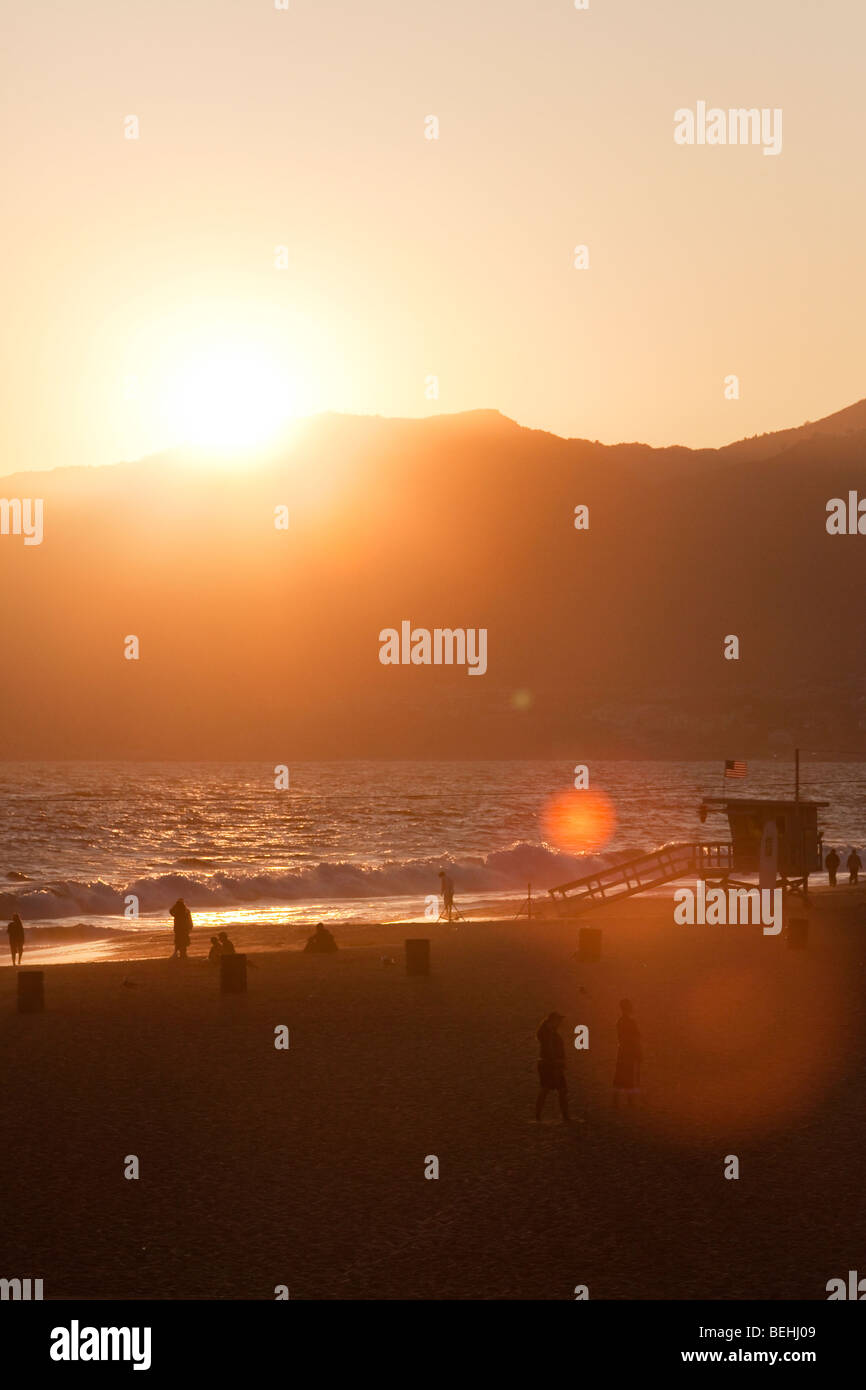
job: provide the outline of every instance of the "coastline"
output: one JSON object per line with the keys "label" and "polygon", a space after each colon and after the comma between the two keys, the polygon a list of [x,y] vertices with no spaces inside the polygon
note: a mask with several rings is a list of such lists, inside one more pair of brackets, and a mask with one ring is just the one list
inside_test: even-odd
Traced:
{"label": "coastline", "polygon": [[[351,945],[364,945],[391,938],[391,928],[417,935],[435,934],[448,925],[425,917],[422,913],[401,912],[395,899],[394,915],[385,919],[364,913],[365,908],[382,906],[359,900],[351,905],[341,900],[329,902],[255,905],[215,910],[193,909],[194,928],[190,950],[192,958],[207,956],[211,936],[225,929],[238,949],[256,953],[300,950],[319,920]],[[173,953],[172,924],[168,914],[149,914],[138,920],[149,924],[124,929],[122,917],[100,917],[84,920],[58,918],[41,922],[25,922],[25,966],[160,959]],[[682,878],[647,890],[637,896],[567,918],[559,901],[555,902],[542,889],[533,895],[533,924],[558,920],[576,926],[602,925],[614,916],[629,915],[652,903],[654,916],[660,905],[671,903],[675,889],[694,886],[694,879]],[[500,925],[516,919],[527,927],[526,896],[516,893],[491,896],[463,895],[454,900],[466,923]],[[814,875],[809,894],[814,904],[842,903],[863,890],[843,883],[830,890],[824,875]],[[12,968],[5,942],[0,940],[0,969]],[[792,915],[801,915],[800,899],[793,898]]]}

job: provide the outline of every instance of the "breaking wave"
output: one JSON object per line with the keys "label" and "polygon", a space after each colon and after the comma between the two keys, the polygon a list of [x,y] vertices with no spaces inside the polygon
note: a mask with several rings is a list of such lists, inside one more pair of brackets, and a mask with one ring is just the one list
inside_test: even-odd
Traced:
{"label": "breaking wave", "polygon": [[192,909],[220,908],[267,902],[278,904],[307,900],[334,900],[418,896],[422,899],[438,890],[438,872],[442,867],[453,877],[458,895],[524,891],[528,882],[539,892],[613,863],[624,855],[580,856],[559,852],[544,844],[518,843],[507,849],[476,857],[423,859],[366,866],[345,861],[323,862],[294,870],[281,869],[251,873],[228,872],[168,873],[141,878],[120,887],[103,881],[55,880],[0,893],[0,918],[18,911],[24,920],[41,920],[82,915],[104,916],[124,913],[126,896],[135,894],[141,913],[164,911],[180,895]]}
{"label": "breaking wave", "polygon": [[125,933],[121,927],[113,928],[79,922],[72,925],[54,925],[35,929],[39,947],[47,945],[70,945],[101,940],[113,941],[125,934],[132,936],[133,932]]}

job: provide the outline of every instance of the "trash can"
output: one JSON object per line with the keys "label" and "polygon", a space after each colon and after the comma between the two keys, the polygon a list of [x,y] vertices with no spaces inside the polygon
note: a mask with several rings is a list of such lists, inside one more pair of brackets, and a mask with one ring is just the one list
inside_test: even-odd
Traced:
{"label": "trash can", "polygon": [[220,986],[222,994],[240,994],[246,992],[247,984],[246,970],[247,966],[246,955],[239,953],[231,953],[220,956]]}
{"label": "trash can", "polygon": [[430,939],[405,939],[406,971],[407,975],[430,975]]}
{"label": "trash can", "polygon": [[18,1013],[34,1013],[44,1011],[44,971],[19,971],[17,975],[17,989]]}
{"label": "trash can", "polygon": [[579,929],[578,955],[580,962],[598,962],[601,958],[602,934],[601,929],[584,927]]}

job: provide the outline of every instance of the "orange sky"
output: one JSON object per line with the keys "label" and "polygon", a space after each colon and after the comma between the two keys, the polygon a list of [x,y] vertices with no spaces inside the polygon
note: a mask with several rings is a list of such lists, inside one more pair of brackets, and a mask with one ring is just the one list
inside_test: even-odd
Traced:
{"label": "orange sky", "polygon": [[[4,324],[1,337],[3,471],[134,458],[176,442],[208,412],[209,396],[194,385],[217,366],[214,410],[224,407],[222,382],[243,361],[245,388],[227,425],[270,418],[275,378],[287,409],[414,415],[494,406],[524,424],[611,442],[712,444],[817,418],[866,395],[861,347],[864,103],[861,75],[866,19],[856,0],[821,6],[778,0],[735,0],[713,7],[688,0],[592,0],[584,13],[569,0],[376,0],[291,0],[285,13],[268,0],[56,0],[7,8],[0,44],[0,170],[4,191]],[[673,141],[674,111],[697,103],[783,109],[783,153],[768,159],[758,147],[680,147]],[[590,270],[572,268],[575,244],[589,244]],[[740,375],[741,400],[724,400],[726,374]],[[425,116],[440,118],[440,140],[424,139]],[[139,118],[140,139],[124,139],[124,117]],[[427,376],[439,376],[439,401],[424,397]],[[275,246],[288,247],[288,270],[274,268]]]}

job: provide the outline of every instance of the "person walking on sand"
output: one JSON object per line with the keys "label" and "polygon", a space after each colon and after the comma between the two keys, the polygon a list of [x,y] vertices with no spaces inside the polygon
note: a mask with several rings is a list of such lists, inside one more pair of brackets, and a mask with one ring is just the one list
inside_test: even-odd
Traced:
{"label": "person walking on sand", "polygon": [[829,882],[829,886],[836,886],[837,880],[837,874],[840,864],[840,858],[834,847],[827,854],[825,860],[825,866],[827,870]]}
{"label": "person walking on sand", "polygon": [[15,913],[7,927],[7,933],[13,966],[21,964],[23,953],[25,937],[23,923],[18,913]]}
{"label": "person walking on sand", "polygon": [[614,1103],[617,1108],[621,1093],[627,1096],[627,1103],[630,1108],[634,1106],[636,1096],[640,1090],[640,1069],[642,1058],[641,1038],[631,1001],[624,999],[620,1001],[621,1014],[617,1024],[618,1047],[614,1080]]}
{"label": "person walking on sand", "polygon": [[187,960],[187,952],[190,942],[193,925],[191,914],[183,899],[179,898],[169,911],[174,923],[174,950],[172,958],[178,957],[182,960]]}
{"label": "person walking on sand", "polygon": [[443,911],[449,924],[452,920],[454,891],[454,885],[450,876],[446,874],[444,870],[439,870],[439,876],[441,883],[440,887],[443,899]]}
{"label": "person walking on sand", "polygon": [[540,1057],[537,1065],[540,1087],[535,1109],[535,1121],[540,1124],[547,1096],[550,1091],[557,1091],[562,1123],[570,1123],[565,1068],[565,1054],[563,1041],[557,1029],[565,1016],[553,1011],[540,1025],[536,1034],[540,1050]]}
{"label": "person walking on sand", "polygon": [[856,885],[858,882],[858,877],[859,871],[862,867],[862,862],[856,850],[852,849],[846,861],[846,867],[849,873],[849,885]]}

